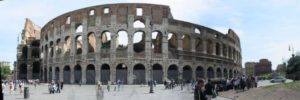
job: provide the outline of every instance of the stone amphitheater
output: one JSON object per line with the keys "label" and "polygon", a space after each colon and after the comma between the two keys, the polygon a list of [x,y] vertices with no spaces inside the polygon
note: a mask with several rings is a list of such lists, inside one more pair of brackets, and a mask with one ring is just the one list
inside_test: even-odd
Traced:
{"label": "stone amphitheater", "polygon": [[[93,6],[72,11],[61,15],[48,22],[41,30],[40,39],[40,46],[39,46],[41,62],[37,78],[44,81],[57,80],[67,83],[76,83],[81,82],[84,84],[95,84],[98,80],[105,84],[110,81],[114,82],[118,80],[126,84],[138,84],[145,83],[150,80],[154,80],[161,84],[165,80],[182,80],[187,81],[201,78],[208,79],[232,78],[241,75],[242,71],[241,58],[242,60],[240,41],[238,35],[230,28],[227,33],[222,33],[208,27],[192,23],[174,19],[169,6],[152,4],[134,3],[121,3],[119,4],[109,4]],[[27,75],[29,79],[33,79],[32,75]]]}

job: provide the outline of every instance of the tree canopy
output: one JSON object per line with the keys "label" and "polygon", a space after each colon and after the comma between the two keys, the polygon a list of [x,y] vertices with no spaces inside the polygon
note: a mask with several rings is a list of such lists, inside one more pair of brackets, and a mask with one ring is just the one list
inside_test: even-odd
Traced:
{"label": "tree canopy", "polygon": [[11,71],[10,66],[1,66],[1,77],[2,79],[6,79],[8,75],[12,74],[11,73]]}

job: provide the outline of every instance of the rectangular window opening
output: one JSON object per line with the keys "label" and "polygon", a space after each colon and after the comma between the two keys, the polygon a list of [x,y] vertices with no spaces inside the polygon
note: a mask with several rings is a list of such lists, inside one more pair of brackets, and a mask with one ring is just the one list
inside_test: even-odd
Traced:
{"label": "rectangular window opening", "polygon": [[142,16],[143,14],[143,9],[141,8],[137,8],[136,11],[136,15],[138,16]]}

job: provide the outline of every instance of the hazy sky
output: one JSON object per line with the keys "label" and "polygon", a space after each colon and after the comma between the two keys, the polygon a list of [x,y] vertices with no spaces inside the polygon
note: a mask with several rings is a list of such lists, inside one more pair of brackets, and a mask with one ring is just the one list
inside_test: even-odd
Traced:
{"label": "hazy sky", "polygon": [[266,58],[272,61],[272,66],[274,70],[278,64],[289,58],[292,54],[288,50],[289,45],[292,45],[297,52],[300,46],[300,0],[142,0],[66,0],[28,0],[24,1],[16,0],[5,0],[0,2],[0,35],[0,61],[4,60],[12,62],[16,60],[16,56],[17,38],[24,27],[25,18],[29,18],[34,22],[41,27],[49,21],[58,16],[67,12],[85,7],[102,4],[113,3],[126,3],[130,2],[149,3],[169,5],[171,9],[174,18],[180,20],[186,21],[202,25],[215,29],[225,34],[229,28],[233,29],[239,36],[241,40],[243,67],[245,62],[250,61],[257,61],[262,58]]}

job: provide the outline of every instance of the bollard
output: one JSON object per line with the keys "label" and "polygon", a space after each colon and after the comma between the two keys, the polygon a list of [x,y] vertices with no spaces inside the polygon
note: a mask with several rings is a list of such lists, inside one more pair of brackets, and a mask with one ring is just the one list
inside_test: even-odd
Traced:
{"label": "bollard", "polygon": [[29,87],[24,87],[24,99],[28,99],[29,97]]}

